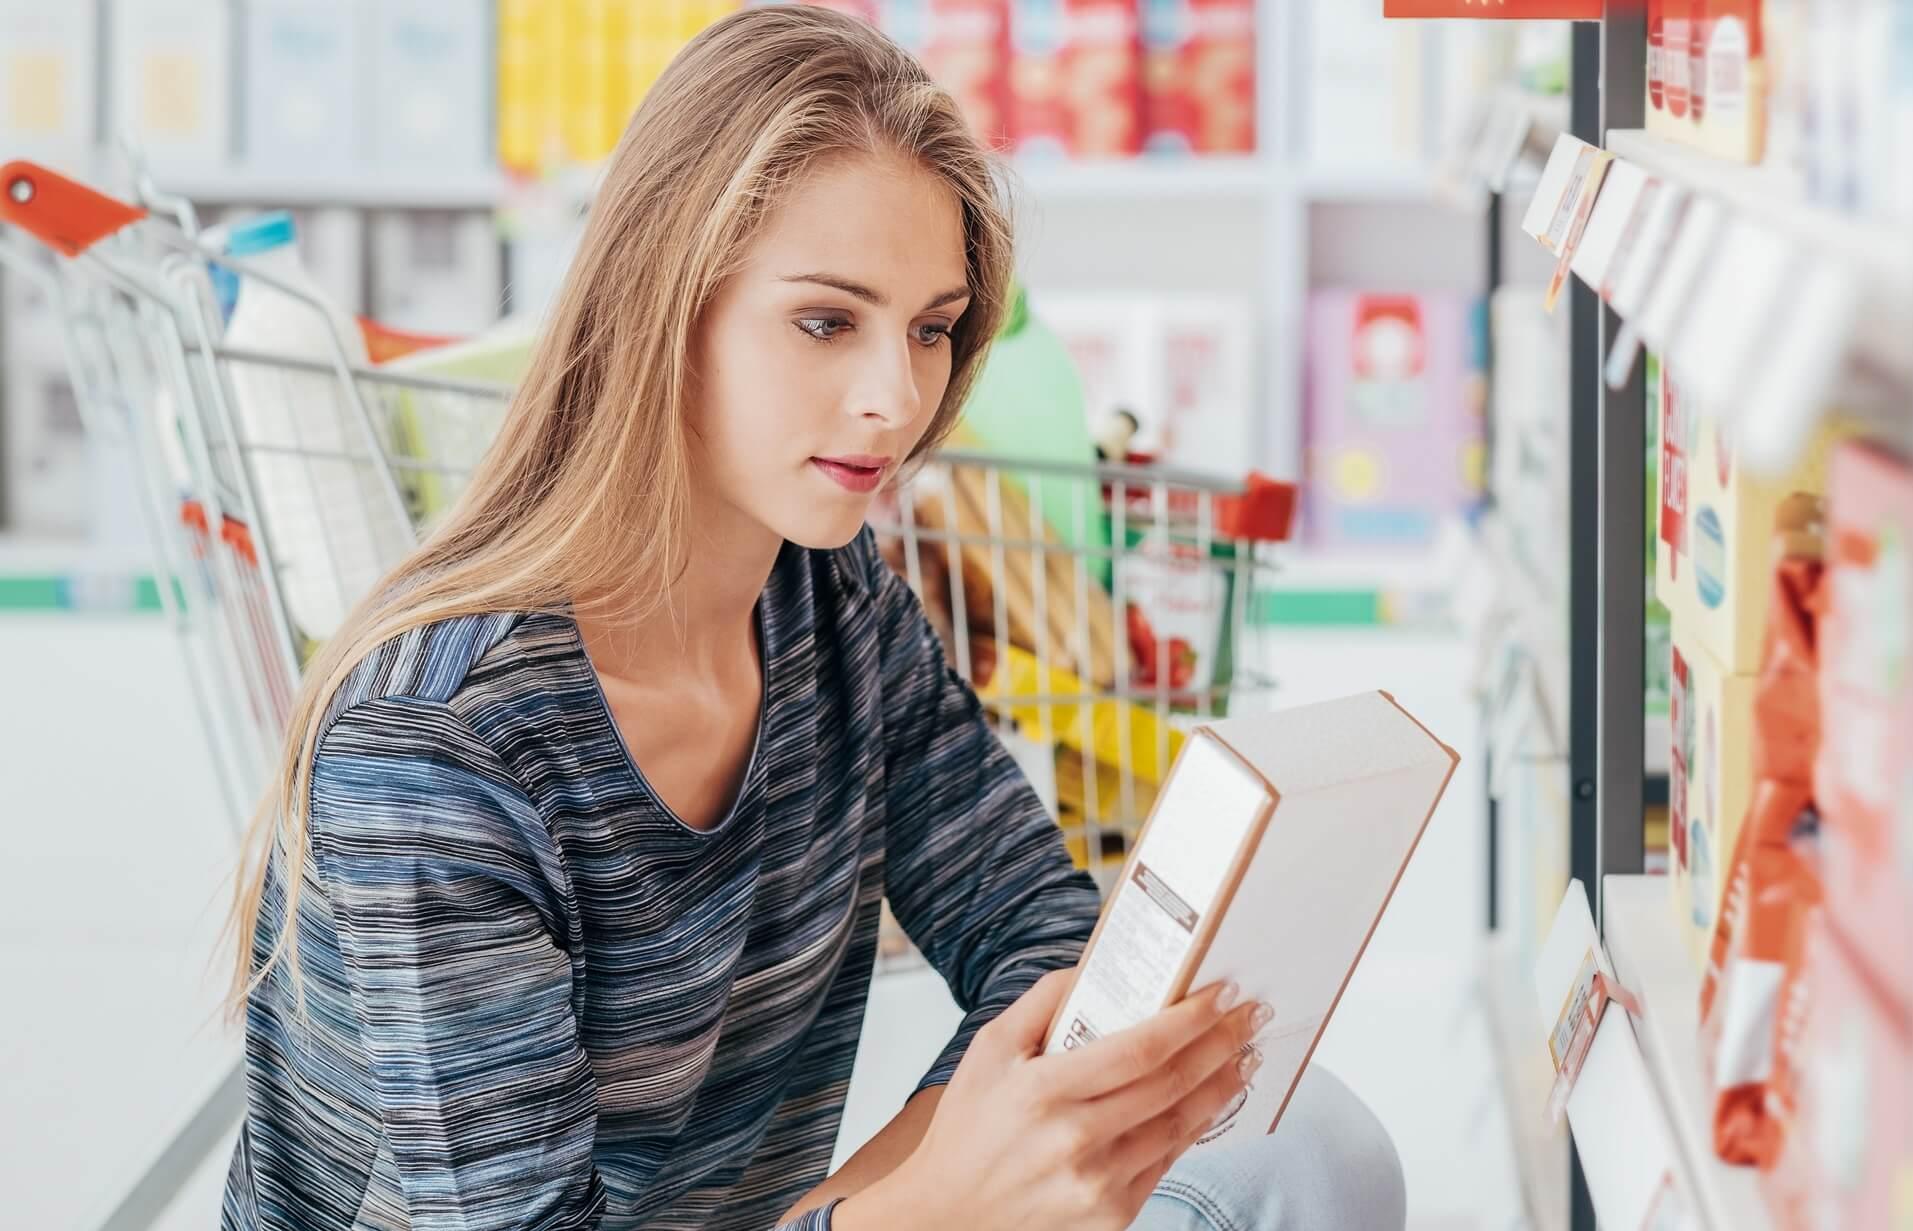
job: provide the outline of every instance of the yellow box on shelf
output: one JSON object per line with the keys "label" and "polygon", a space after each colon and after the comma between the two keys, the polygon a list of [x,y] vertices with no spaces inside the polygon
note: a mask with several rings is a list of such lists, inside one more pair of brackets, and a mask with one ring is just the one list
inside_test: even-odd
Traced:
{"label": "yellow box on shelf", "polygon": [[1658,410],[1660,460],[1655,592],[1678,626],[1685,624],[1691,643],[1702,646],[1732,674],[1750,674],[1759,668],[1769,597],[1775,532],[1800,528],[1816,517],[1831,444],[1850,433],[1834,425],[1821,431],[1791,472],[1777,477],[1762,475],[1738,463],[1729,425],[1687,396],[1662,362],[1660,388],[1651,395]]}
{"label": "yellow box on shelf", "polygon": [[1673,625],[1670,774],[1669,779],[1669,865],[1673,904],[1678,924],[1697,970],[1704,965],[1738,835],[1753,794],[1753,708],[1757,676],[1730,673],[1677,614]]}

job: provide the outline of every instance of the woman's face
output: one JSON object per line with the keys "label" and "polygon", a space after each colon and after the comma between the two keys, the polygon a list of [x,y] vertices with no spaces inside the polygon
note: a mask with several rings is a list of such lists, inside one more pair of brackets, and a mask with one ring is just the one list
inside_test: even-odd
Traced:
{"label": "woman's face", "polygon": [[799,182],[753,243],[740,270],[726,283],[699,322],[693,352],[695,395],[692,416],[699,515],[746,535],[756,526],[805,547],[831,549],[848,543],[861,527],[873,494],[890,479],[924,433],[942,399],[952,371],[951,329],[969,304],[962,217],[956,197],[930,174],[906,159],[859,156],[824,163]]}

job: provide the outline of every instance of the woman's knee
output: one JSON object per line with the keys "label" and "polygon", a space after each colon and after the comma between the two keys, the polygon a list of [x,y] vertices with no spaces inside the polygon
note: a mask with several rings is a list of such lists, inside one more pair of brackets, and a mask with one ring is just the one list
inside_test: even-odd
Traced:
{"label": "woman's knee", "polygon": [[1405,1182],[1395,1144],[1371,1110],[1331,1073],[1313,1067],[1303,1077],[1276,1132],[1189,1154],[1169,1173],[1135,1225],[1135,1231],[1402,1231],[1406,1216]]}

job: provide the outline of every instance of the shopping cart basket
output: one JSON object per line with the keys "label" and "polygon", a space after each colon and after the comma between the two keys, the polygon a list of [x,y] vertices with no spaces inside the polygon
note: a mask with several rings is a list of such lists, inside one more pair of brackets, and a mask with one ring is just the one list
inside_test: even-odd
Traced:
{"label": "shopping cart basket", "polygon": [[[197,705],[235,830],[268,782],[302,665],[339,619],[397,565],[456,497],[504,414],[509,384],[447,378],[357,361],[361,339],[343,336],[323,302],[205,243],[189,204],[141,184],[139,207],[117,201],[28,163],[0,166],[0,265],[44,283],[62,318],[75,388],[91,431],[124,436],[134,447],[159,593],[186,651]],[[956,671],[972,682],[1001,734],[1057,817],[1074,858],[1107,885],[1119,869],[1188,728],[1204,718],[1263,703],[1274,686],[1247,627],[1273,565],[1265,545],[1285,536],[1294,499],[1286,486],[1221,480],[1152,466],[1061,464],[950,449],[940,453],[877,506],[871,518],[887,557],[924,601]],[[261,353],[226,345],[211,280],[216,266],[258,281],[310,309],[328,345],[314,354]],[[909,964],[915,954],[887,919],[884,961]],[[237,1115],[242,1087],[235,1076],[205,1116]],[[149,1204],[172,1190],[150,1174],[134,1197]]]}

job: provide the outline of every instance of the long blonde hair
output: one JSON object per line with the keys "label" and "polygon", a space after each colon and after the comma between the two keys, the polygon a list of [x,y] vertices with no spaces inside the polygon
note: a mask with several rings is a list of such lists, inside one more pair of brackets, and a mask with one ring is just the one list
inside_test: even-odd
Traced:
{"label": "long blonde hair", "polygon": [[[1012,260],[1004,183],[953,102],[915,60],[863,21],[814,7],[776,6],[744,10],[713,25],[686,47],[650,90],[608,163],[578,251],[496,438],[445,522],[355,609],[309,664],[281,748],[276,774],[251,823],[229,923],[238,949],[228,1008],[236,1015],[273,968],[283,961],[296,988],[298,905],[307,868],[312,768],[325,713],[345,679],[375,649],[407,632],[439,621],[488,612],[568,610],[590,601],[596,614],[638,617],[662,603],[682,564],[689,475],[685,417],[691,339],[697,319],[790,186],[821,158],[890,152],[911,158],[946,184],[962,210],[971,303],[955,327],[950,384],[916,453],[933,448],[950,430],[1005,311]],[[280,934],[262,958],[254,954],[269,868],[277,866],[286,896]]]}

